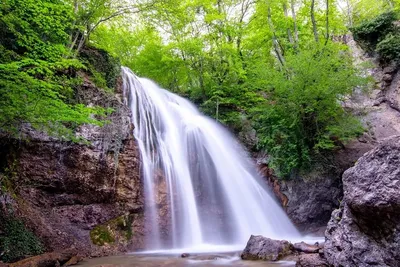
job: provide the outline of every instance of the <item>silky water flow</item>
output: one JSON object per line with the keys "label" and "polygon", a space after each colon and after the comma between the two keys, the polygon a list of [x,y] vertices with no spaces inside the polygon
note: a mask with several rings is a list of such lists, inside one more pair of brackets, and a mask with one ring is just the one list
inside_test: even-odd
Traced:
{"label": "silky water flow", "polygon": [[[146,224],[148,228],[147,241],[147,248],[152,250],[179,249],[186,251],[205,250],[214,247],[233,249],[237,247],[242,249],[251,235],[261,235],[274,239],[292,239],[301,236],[271,194],[245,150],[223,126],[199,112],[197,108],[187,100],[163,89],[149,79],[138,77],[127,68],[122,69],[125,100],[131,109],[135,135],[141,155],[141,169],[144,182]],[[160,194],[156,188],[163,179],[168,212],[160,216]],[[167,225],[167,232],[159,225]]]}

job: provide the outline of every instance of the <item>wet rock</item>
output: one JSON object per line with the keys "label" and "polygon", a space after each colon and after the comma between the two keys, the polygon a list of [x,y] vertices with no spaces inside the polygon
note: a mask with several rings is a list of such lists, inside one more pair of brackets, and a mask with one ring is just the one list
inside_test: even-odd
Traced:
{"label": "wet rock", "polygon": [[[37,256],[28,258],[9,265],[9,267],[53,267],[62,264],[67,263],[70,259],[74,257],[73,253],[69,252],[58,253],[52,252],[54,253],[47,253]],[[68,266],[70,265],[65,265]]]}
{"label": "wet rock", "polygon": [[325,256],[330,264],[334,266],[400,266],[400,144],[400,137],[398,136],[386,141],[360,158],[356,165],[345,172],[343,176],[344,198],[340,209],[334,211],[326,231],[326,241],[324,249]]}
{"label": "wet rock", "polygon": [[328,267],[329,265],[326,260],[318,254],[302,254],[304,255],[300,255],[297,262],[296,263],[296,267]]}
{"label": "wet rock", "polygon": [[317,245],[313,245],[307,244],[304,242],[299,242],[301,243],[297,243],[293,244],[294,249],[300,252],[309,253],[317,253],[319,251],[320,247]]}
{"label": "wet rock", "polygon": [[288,203],[286,207],[287,214],[300,230],[308,231],[312,231],[326,224],[329,220],[332,210],[336,208],[339,204],[338,200],[341,199],[342,193],[340,180],[333,174],[313,173],[306,177],[300,177],[287,181],[281,181],[281,190],[288,198]]}
{"label": "wet rock", "polygon": [[276,177],[272,169],[264,161],[262,157],[268,157],[262,154],[257,156],[257,160],[259,172],[265,179],[269,187],[270,187],[276,198],[281,204],[285,210],[291,221],[295,223],[299,230],[310,232],[317,230],[321,227],[325,227],[330,217],[331,211],[339,206],[338,200],[342,195],[341,182],[335,174],[326,174],[318,172],[310,174],[306,177],[299,177],[289,180],[281,180]]}
{"label": "wet rock", "polygon": [[242,251],[241,258],[244,260],[258,260],[273,261],[277,261],[281,259],[286,256],[290,255],[293,251],[293,246],[290,242],[282,240],[275,240],[271,239],[261,236],[256,236],[252,235],[249,240],[243,252]]}

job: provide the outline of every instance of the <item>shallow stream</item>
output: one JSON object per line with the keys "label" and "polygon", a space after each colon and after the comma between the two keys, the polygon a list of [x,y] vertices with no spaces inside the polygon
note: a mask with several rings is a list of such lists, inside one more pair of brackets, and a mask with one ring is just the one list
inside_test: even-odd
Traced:
{"label": "shallow stream", "polygon": [[187,258],[183,258],[179,255],[146,254],[129,254],[125,255],[90,259],[84,261],[76,266],[87,267],[159,267],[181,267],[192,266],[197,267],[229,266],[233,266],[270,267],[291,267],[295,266],[295,261],[266,262],[262,261],[244,261],[240,259],[239,253],[225,253],[223,254],[201,254],[191,255]]}

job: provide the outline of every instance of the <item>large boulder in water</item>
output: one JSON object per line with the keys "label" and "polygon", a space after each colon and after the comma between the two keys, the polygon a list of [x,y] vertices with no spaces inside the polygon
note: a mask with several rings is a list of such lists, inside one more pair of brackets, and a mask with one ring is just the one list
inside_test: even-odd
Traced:
{"label": "large boulder in water", "polygon": [[242,260],[256,260],[275,261],[279,260],[286,256],[290,255],[293,251],[293,246],[290,242],[282,240],[275,240],[271,239],[261,236],[257,236],[251,235],[251,236],[244,250],[241,255]]}
{"label": "large boulder in water", "polygon": [[383,143],[360,158],[356,165],[345,172],[343,176],[344,198],[340,209],[334,211],[326,231],[325,256],[330,264],[337,266],[400,266],[400,135]]}

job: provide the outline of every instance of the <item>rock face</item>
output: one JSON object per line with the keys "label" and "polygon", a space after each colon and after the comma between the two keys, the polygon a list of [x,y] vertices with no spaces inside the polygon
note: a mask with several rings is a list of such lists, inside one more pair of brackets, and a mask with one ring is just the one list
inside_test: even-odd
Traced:
{"label": "rock face", "polygon": [[322,175],[315,178],[306,178],[300,177],[296,179],[288,181],[281,181],[281,190],[289,199],[286,209],[287,214],[300,230],[307,231],[312,231],[326,224],[330,217],[331,211],[337,207],[342,196],[341,185],[340,181],[334,175]]}
{"label": "rock face", "polygon": [[400,135],[386,141],[360,158],[356,165],[345,172],[343,176],[344,198],[340,209],[334,211],[326,231],[325,255],[329,263],[335,266],[400,266],[400,147]]}
{"label": "rock face", "polygon": [[252,235],[249,240],[244,250],[241,255],[242,260],[258,260],[273,261],[277,261],[281,259],[286,256],[290,255],[293,251],[293,245],[287,241],[281,240],[274,240],[261,236],[256,236]]}
{"label": "rock face", "polygon": [[269,186],[278,200],[282,205],[292,222],[297,226],[299,230],[310,232],[311,231],[316,231],[321,227],[325,226],[329,220],[331,212],[339,206],[339,201],[342,197],[341,183],[337,175],[316,173],[310,174],[311,177],[299,177],[288,181],[278,180],[274,175],[273,171],[264,163],[258,163],[260,173],[265,177]]}
{"label": "rock face", "polygon": [[132,133],[132,126],[130,122],[130,112],[115,95],[108,94],[96,87],[84,74],[84,82],[77,94],[80,101],[86,104],[111,107],[116,111],[108,118],[110,122],[103,127],[87,126],[78,129],[77,135],[85,137],[89,141],[87,145],[61,141],[27,129],[24,133],[29,137],[29,141],[7,141],[1,146],[0,159],[7,163],[9,172],[13,174],[9,195],[7,203],[0,201],[0,213],[6,204],[14,209],[14,214],[25,222],[26,226],[38,237],[48,251],[61,251],[74,247],[82,256],[102,256],[143,247],[144,224],[142,184],[140,178],[140,155]]}

